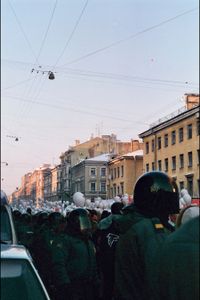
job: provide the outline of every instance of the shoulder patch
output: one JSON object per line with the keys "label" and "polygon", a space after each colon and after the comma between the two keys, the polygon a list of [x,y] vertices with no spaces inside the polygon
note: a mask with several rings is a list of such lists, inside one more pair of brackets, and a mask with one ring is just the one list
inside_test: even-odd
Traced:
{"label": "shoulder patch", "polygon": [[155,224],[154,223],[154,227],[157,229],[163,229],[164,227],[161,223],[157,224],[159,223]]}
{"label": "shoulder patch", "polygon": [[158,219],[151,219],[151,220],[153,224],[153,226],[156,232],[159,233],[163,233],[164,232],[164,228],[163,223],[162,225]]}

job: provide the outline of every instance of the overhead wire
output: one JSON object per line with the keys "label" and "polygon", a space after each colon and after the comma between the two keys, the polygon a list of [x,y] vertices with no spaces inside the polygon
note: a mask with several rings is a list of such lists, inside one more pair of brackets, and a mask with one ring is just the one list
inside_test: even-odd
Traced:
{"label": "overhead wire", "polygon": [[60,60],[64,54],[66,50],[66,49],[69,45],[69,44],[71,41],[74,35],[76,30],[77,30],[78,26],[85,11],[88,4],[89,0],[86,0],[86,1],[77,20],[69,37],[67,40],[65,45],[63,49],[57,59],[55,63],[54,64],[53,68],[54,70]]}
{"label": "overhead wire", "polygon": [[166,84],[183,85],[188,84],[186,85],[191,85],[198,86],[198,84],[186,81],[170,80],[154,78],[149,78],[136,76],[119,74],[109,73],[98,72],[90,71],[79,70],[73,69],[69,69],[69,71],[67,72],[60,72],[60,74],[71,74],[79,76],[98,77],[105,79],[105,78],[110,79],[114,79],[119,80],[128,81],[145,82],[154,84],[155,83]]}
{"label": "overhead wire", "polygon": [[197,10],[198,9],[197,7],[192,9],[191,9],[184,12],[175,16],[165,20],[159,23],[142,30],[136,33],[130,35],[129,37],[125,38],[119,40],[109,44],[110,45],[105,46],[90,52],[77,58],[66,63],[59,67],[65,67],[63,66],[69,65],[75,63],[92,56],[118,45],[136,37],[150,31],[170,22],[175,20],[176,19],[193,12]]}
{"label": "overhead wire", "polygon": [[[46,30],[38,52],[37,56],[35,56],[35,62],[33,65],[39,64],[39,60],[40,56],[45,44],[50,27],[52,22],[55,11],[57,6],[58,0],[56,0],[48,23],[47,28]],[[37,93],[37,98],[44,84],[41,85],[40,83],[42,78],[40,76],[40,79],[39,84],[37,80],[35,82],[37,86],[33,90],[34,84],[34,80],[32,83],[28,90],[29,91],[24,92],[24,97],[26,92],[26,97],[28,97],[30,94],[32,90],[36,93],[36,91]],[[27,116],[28,110],[28,105],[29,107],[29,113],[30,111],[30,104],[27,103],[27,104],[23,106],[23,109],[19,109],[19,112],[22,116],[23,117]],[[12,5],[11,6],[11,7],[19,24],[20,24],[20,27],[23,31],[25,35],[25,33],[22,26]],[[33,75],[31,74],[30,73],[29,78]],[[36,79],[36,76],[33,78]],[[37,92],[37,88],[38,88],[38,92]],[[39,86],[37,85],[40,84]],[[30,45],[30,42],[29,43]]]}
{"label": "overhead wire", "polygon": [[20,97],[12,96],[5,96],[6,98],[10,98],[22,101],[34,103],[34,104],[39,105],[46,106],[58,109],[70,111],[81,113],[87,115],[98,116],[107,118],[112,119],[114,119],[120,121],[124,121],[133,123],[137,123],[149,125],[144,122],[129,120],[121,118],[115,117],[112,115],[102,115],[97,113],[81,110],[80,109],[68,108],[67,107],[54,104],[50,104],[45,102],[24,99]]}
{"label": "overhead wire", "polygon": [[[61,69],[60,71],[59,67],[57,73],[61,75],[64,74],[68,74],[92,77],[92,76],[97,77],[99,77],[111,79],[124,80],[130,81],[135,80],[139,80],[156,82],[160,82],[174,84],[184,84],[196,86],[199,86],[199,84],[194,82],[177,80],[173,80],[156,78],[150,78],[134,75],[130,75],[114,73],[106,72],[102,72],[87,70],[69,68]],[[29,63],[21,61],[6,60],[4,61],[10,62],[14,64],[28,65],[32,65]],[[46,66],[46,68],[51,68],[51,66]]]}
{"label": "overhead wire", "polygon": [[32,78],[27,78],[26,80],[20,81],[10,86],[9,86],[2,88],[1,87],[1,91],[11,89],[17,86],[22,85],[34,79]]}
{"label": "overhead wire", "polygon": [[8,3],[14,15],[20,29],[30,49],[32,54],[34,57],[36,61],[37,62],[38,62],[35,52],[32,47],[30,42],[23,28],[19,19],[13,6],[10,0],[8,0]]}
{"label": "overhead wire", "polygon": [[43,48],[46,41],[49,30],[53,19],[54,15],[58,2],[58,0],[56,0],[51,14],[49,22],[47,26],[47,28],[43,39],[41,45],[37,56],[37,60],[38,60],[41,54]]}
{"label": "overhead wire", "polygon": [[[38,52],[38,54],[36,58],[36,60],[34,64],[35,65],[37,61],[38,61],[44,47],[44,45],[46,41],[49,30],[52,23],[55,12],[58,2],[58,0],[55,0],[55,1],[52,12],[50,16],[49,22],[48,22],[46,30]],[[35,97],[36,99],[39,95],[41,91],[43,86],[44,86],[46,79],[46,77],[42,85],[41,83],[38,88],[38,93],[36,89],[34,89],[35,95],[36,95]],[[24,112],[25,115],[25,112],[27,116],[29,110],[30,113],[30,104]],[[28,92],[27,96],[27,98],[30,93],[33,86],[31,86]],[[39,84],[41,81],[42,77],[40,77],[40,79]],[[39,74],[42,75],[42,74],[43,73]]]}

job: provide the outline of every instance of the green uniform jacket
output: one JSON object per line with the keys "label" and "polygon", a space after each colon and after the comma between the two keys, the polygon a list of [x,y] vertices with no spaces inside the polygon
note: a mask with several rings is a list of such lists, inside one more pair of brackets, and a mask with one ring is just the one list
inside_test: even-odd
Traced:
{"label": "green uniform jacket", "polygon": [[163,226],[158,218],[147,218],[140,214],[130,207],[128,212],[124,217],[123,215],[119,222],[121,234],[116,249],[115,280],[115,299],[120,300],[158,300],[158,295],[157,279],[158,271],[158,258],[159,250],[169,232]]}
{"label": "green uniform jacket", "polygon": [[186,223],[179,228],[173,233],[169,236],[165,242],[161,253],[160,270],[160,289],[161,293],[160,300],[198,300],[200,295],[199,294],[199,277],[200,255],[199,249],[200,237],[199,226],[200,228],[200,218],[198,217]]}
{"label": "green uniform jacket", "polygon": [[62,285],[69,284],[74,281],[93,281],[97,280],[97,269],[96,264],[95,249],[93,243],[89,240],[85,241],[79,237],[74,236],[67,234],[62,234],[53,242],[52,249],[52,260],[53,270],[55,281],[56,286],[60,286]]}

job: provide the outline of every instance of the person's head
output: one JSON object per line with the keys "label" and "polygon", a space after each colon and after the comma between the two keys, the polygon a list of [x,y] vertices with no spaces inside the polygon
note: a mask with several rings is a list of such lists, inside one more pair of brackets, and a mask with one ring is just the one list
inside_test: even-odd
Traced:
{"label": "person's head", "polygon": [[125,205],[121,202],[114,202],[111,206],[111,213],[114,214],[122,214],[122,210],[124,206]]}
{"label": "person's head", "polygon": [[166,174],[162,172],[156,171],[152,171],[154,172],[149,172],[142,175],[137,181],[135,185],[133,196],[134,200],[134,206],[142,213],[147,215],[151,217],[167,217],[171,214],[175,214],[179,212],[179,197],[178,188],[174,180]]}
{"label": "person's head", "polygon": [[103,211],[100,218],[101,220],[107,217],[112,213],[108,212],[110,211],[104,210]]}
{"label": "person's head", "polygon": [[77,209],[72,210],[69,214],[67,218],[67,228],[72,232],[76,234],[81,234],[79,235],[87,236],[91,231],[92,227],[89,215],[89,212],[85,209],[81,208],[77,208]]}
{"label": "person's head", "polygon": [[2,189],[1,192],[1,204],[3,205],[7,204],[6,205],[8,204],[8,199],[6,194]]}
{"label": "person's head", "polygon": [[60,212],[51,212],[48,217],[48,221],[51,228],[55,230],[56,230],[63,221],[64,218]]}
{"label": "person's head", "polygon": [[98,222],[98,214],[96,210],[94,209],[90,209],[88,210],[90,219],[92,222]]}
{"label": "person's head", "polygon": [[31,215],[32,214],[32,210],[29,206],[26,211],[27,213]]}
{"label": "person's head", "polygon": [[44,211],[40,212],[37,214],[37,221],[36,225],[39,225],[40,226],[44,224],[48,221],[48,213]]}
{"label": "person's head", "polygon": [[191,219],[196,217],[199,216],[200,212],[200,207],[197,205],[190,205],[186,207],[185,207],[182,209],[177,217],[176,222],[176,226],[179,227],[183,224],[187,222]]}

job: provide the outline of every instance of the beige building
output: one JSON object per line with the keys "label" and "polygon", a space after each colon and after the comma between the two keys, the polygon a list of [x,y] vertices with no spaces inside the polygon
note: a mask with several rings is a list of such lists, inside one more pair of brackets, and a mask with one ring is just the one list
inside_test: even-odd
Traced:
{"label": "beige building", "polygon": [[15,191],[12,196],[12,198],[16,198],[31,199],[36,202],[37,205],[39,199],[44,199],[44,178],[45,174],[51,172],[50,165],[48,164],[43,164],[42,166],[36,169],[31,173],[29,173],[23,176],[21,182],[21,187],[19,187],[18,191]]}
{"label": "beige building", "polygon": [[49,201],[57,201],[61,200],[61,166],[59,165],[54,166],[56,167],[51,167],[49,171],[44,174],[44,200]]}
{"label": "beige building", "polygon": [[122,142],[118,140],[115,134],[109,135],[103,135],[100,137],[92,137],[87,141],[81,144],[79,140],[75,140],[75,145],[70,147],[66,152],[62,153],[60,157],[61,163],[61,196],[63,200],[71,200],[74,189],[74,185],[72,188],[72,181],[74,180],[71,172],[71,168],[72,168],[81,162],[86,159],[93,158],[102,154],[109,153],[115,155],[121,155],[128,152],[132,151],[135,146],[135,141],[126,142]]}
{"label": "beige building", "polygon": [[133,193],[133,188],[135,183],[138,178],[143,172],[143,150],[136,150],[136,151],[125,154],[121,156],[118,156],[110,161],[108,165],[108,171],[109,173],[107,181],[107,192],[108,198],[112,198],[116,196],[121,196],[127,193],[130,197]]}
{"label": "beige building", "polygon": [[186,103],[184,107],[166,117],[151,125],[150,129],[140,134],[139,137],[143,139],[144,143],[144,150],[143,167],[146,172],[154,170],[162,170],[175,179],[180,189],[185,188],[187,189],[192,197],[199,197],[200,192],[199,187],[199,165],[200,161],[199,146],[199,135],[200,131],[199,122],[199,95],[195,94],[185,94]]}
{"label": "beige building", "polygon": [[108,164],[108,171],[109,173],[107,181],[107,192],[108,198],[112,198],[116,196],[121,196],[125,194],[132,196],[133,192],[133,188],[135,183],[138,178],[143,172],[143,150],[141,149],[142,150],[137,150],[117,157],[111,160]]}

